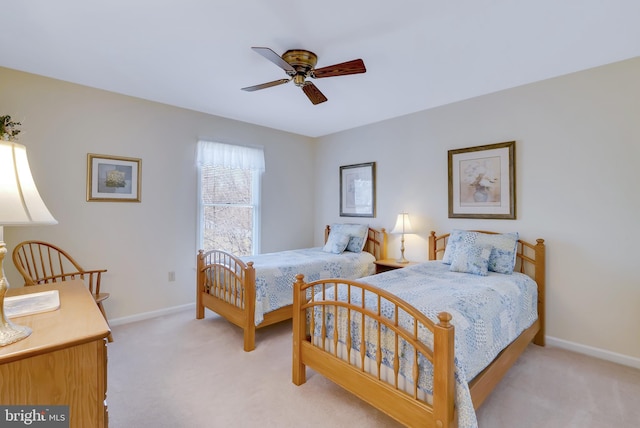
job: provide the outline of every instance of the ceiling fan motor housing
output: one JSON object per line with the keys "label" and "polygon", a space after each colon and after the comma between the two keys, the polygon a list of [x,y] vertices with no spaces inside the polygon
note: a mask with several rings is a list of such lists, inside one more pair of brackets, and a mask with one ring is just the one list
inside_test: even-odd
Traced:
{"label": "ceiling fan motor housing", "polygon": [[293,77],[294,84],[297,86],[304,86],[306,77],[308,77],[309,73],[315,66],[317,62],[317,55],[310,51],[304,50],[288,50],[282,55],[282,59],[291,65],[295,70],[295,74],[292,72],[287,73]]}

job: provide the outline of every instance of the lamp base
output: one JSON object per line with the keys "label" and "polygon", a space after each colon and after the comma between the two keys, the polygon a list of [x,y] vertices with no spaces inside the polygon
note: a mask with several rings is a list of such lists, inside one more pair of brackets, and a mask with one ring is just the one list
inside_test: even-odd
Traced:
{"label": "lamp base", "polygon": [[6,292],[9,289],[9,285],[4,274],[3,264],[4,258],[7,252],[6,245],[3,240],[3,230],[1,225],[0,228],[0,346],[5,346],[14,343],[27,337],[32,333],[31,328],[24,326],[18,326],[6,318],[4,310],[4,301]]}
{"label": "lamp base", "polygon": [[13,324],[10,320],[2,319],[2,325],[0,325],[0,346],[5,346],[19,341],[29,336],[32,332],[31,328],[24,326],[20,326]]}
{"label": "lamp base", "polygon": [[405,264],[409,263],[409,260],[406,259],[404,255],[405,250],[404,243],[404,234],[402,235],[401,244],[401,258],[396,260],[396,262],[401,264]]}

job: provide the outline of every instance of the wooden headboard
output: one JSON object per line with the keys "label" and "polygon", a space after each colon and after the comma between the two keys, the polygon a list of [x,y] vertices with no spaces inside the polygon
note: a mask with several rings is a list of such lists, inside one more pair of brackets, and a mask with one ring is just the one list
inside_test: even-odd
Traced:
{"label": "wooden headboard", "polygon": [[[363,251],[366,251],[372,254],[376,260],[387,259],[387,233],[384,228],[376,229],[370,227],[368,228],[367,239]],[[330,227],[328,224],[325,229],[325,234],[324,238],[326,244],[330,231]]]}

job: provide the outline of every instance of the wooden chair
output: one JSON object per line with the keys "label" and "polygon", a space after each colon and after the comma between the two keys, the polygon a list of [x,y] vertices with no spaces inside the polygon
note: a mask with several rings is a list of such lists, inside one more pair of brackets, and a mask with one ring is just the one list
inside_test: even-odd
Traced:
{"label": "wooden chair", "polygon": [[[94,298],[104,318],[108,322],[102,302],[109,297],[109,293],[103,293],[100,289],[102,273],[106,272],[106,269],[96,270],[84,270],[67,252],[52,244],[41,241],[30,240],[22,242],[15,247],[12,256],[14,264],[24,279],[26,286],[55,283],[76,279],[83,280]],[[113,342],[112,334],[108,335],[108,341]]]}

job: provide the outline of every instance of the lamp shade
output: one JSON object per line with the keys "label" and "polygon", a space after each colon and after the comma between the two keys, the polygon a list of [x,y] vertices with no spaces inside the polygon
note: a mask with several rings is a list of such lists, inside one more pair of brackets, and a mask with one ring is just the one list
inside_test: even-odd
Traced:
{"label": "lamp shade", "polygon": [[3,239],[3,228],[7,225],[56,224],[57,222],[48,210],[40,196],[33,180],[28,162],[25,146],[9,141],[1,140],[0,145],[0,346],[8,345],[28,337],[32,332],[30,327],[16,325],[4,315],[4,298],[9,285],[4,275],[3,262],[7,252],[6,245]]}
{"label": "lamp shade", "polygon": [[395,234],[409,234],[413,233],[412,227],[409,218],[408,213],[402,213],[398,215],[396,223],[394,227],[390,233]]}
{"label": "lamp shade", "polygon": [[0,141],[0,225],[57,224],[56,220],[48,210],[41,198],[31,174],[25,146],[11,141]]}

